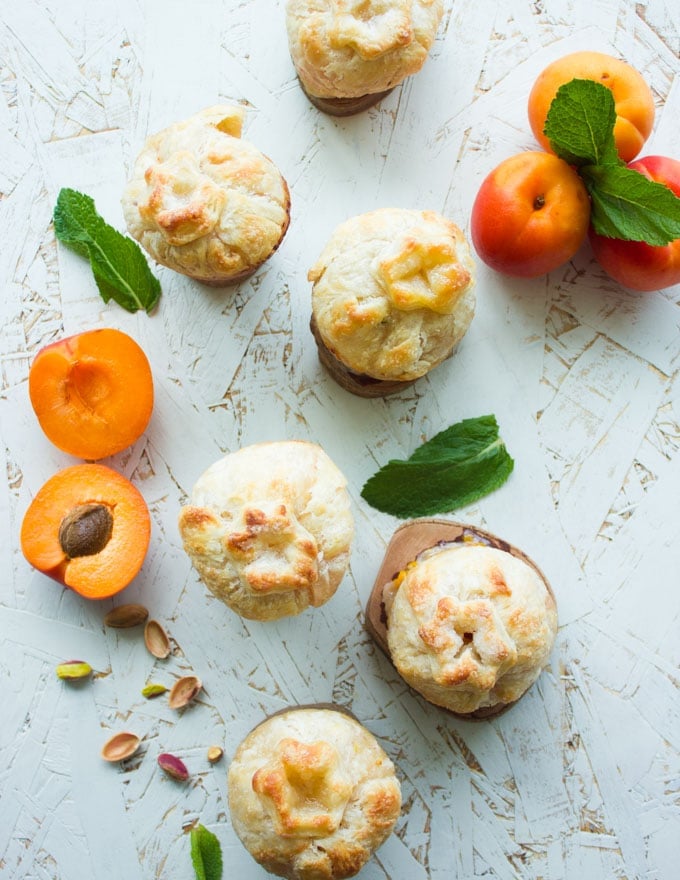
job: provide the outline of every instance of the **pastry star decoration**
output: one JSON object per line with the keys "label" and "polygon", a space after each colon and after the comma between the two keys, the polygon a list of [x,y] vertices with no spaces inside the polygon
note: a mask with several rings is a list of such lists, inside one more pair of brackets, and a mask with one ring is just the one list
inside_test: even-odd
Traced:
{"label": "pastry star decoration", "polygon": [[335,832],[339,826],[352,791],[352,785],[345,778],[338,766],[339,758],[337,751],[331,744],[321,741],[306,743],[290,738],[284,738],[279,742],[272,762],[256,771],[252,780],[252,788],[261,798],[273,820],[278,834],[284,837],[326,837]]}
{"label": "pastry star decoration", "polygon": [[352,47],[363,60],[371,60],[400,47],[409,45],[413,38],[412,21],[410,11],[394,8],[393,0],[332,0],[332,17],[329,32],[330,45],[334,48]]}
{"label": "pastry star decoration", "polygon": [[502,667],[516,660],[516,648],[490,603],[482,599],[460,602],[451,597],[444,597],[439,600],[433,617],[419,628],[418,633],[423,642],[439,657],[439,671],[434,678],[441,684],[453,686],[466,682],[477,688],[490,689],[495,685]]}
{"label": "pastry star decoration", "polygon": [[426,238],[406,235],[388,248],[378,263],[378,271],[387,292],[397,310],[408,311],[424,308],[440,314],[451,314],[458,300],[467,288],[471,279],[470,273],[459,261],[454,243],[446,236]]}

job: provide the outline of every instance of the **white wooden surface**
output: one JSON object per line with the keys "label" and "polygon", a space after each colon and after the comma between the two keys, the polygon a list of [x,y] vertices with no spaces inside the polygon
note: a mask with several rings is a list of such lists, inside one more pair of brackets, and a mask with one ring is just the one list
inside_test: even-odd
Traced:
{"label": "white wooden surface", "polygon": [[[321,372],[308,326],[311,293],[305,274],[336,222],[361,211],[392,205],[440,209],[465,228],[480,179],[501,159],[534,145],[524,113],[529,87],[546,62],[578,47],[620,54],[640,70],[653,88],[659,116],[646,152],[680,156],[680,28],[676,0],[558,0],[452,3],[426,69],[366,114],[340,122],[310,107],[297,86],[287,52],[281,0],[2,0],[0,31],[0,271],[2,487],[0,566],[0,877],[191,880],[188,828],[199,820],[220,836],[229,877],[265,877],[236,839],[228,815],[225,780],[228,758],[250,726],[284,705],[333,700],[349,707],[379,738],[400,769],[405,806],[396,831],[362,873],[364,880],[429,878],[677,878],[680,807],[679,623],[680,287],[640,296],[622,292],[598,270],[586,245],[571,264],[535,282],[509,280],[478,266],[478,313],[456,356],[401,397],[374,402],[350,397]],[[494,412],[517,467],[506,487],[457,515],[513,541],[535,558],[551,578],[559,601],[561,628],[551,667],[518,708],[486,724],[456,721],[409,693],[363,630],[361,612],[395,520],[370,510],[358,495],[364,480],[388,458],[407,456],[421,440],[460,418]],[[123,228],[119,197],[128,169],[147,133],[222,99],[247,104],[246,136],[276,161],[292,187],[292,225],[280,250],[255,278],[230,292],[209,290],[161,268],[162,301],[152,318],[102,303],[84,261],[55,244],[50,215],[60,186],[91,193],[104,217]],[[168,627],[176,647],[168,661],[153,661],[137,632],[104,630],[101,619],[113,602],[89,603],[30,569],[17,546],[21,518],[34,493],[51,474],[72,461],[44,439],[27,399],[28,363],[42,344],[98,325],[119,327],[137,338],[152,362],[158,397],[149,431],[134,447],[108,462],[138,484],[154,515],[151,549],[141,574],[117,601],[141,601]],[[176,526],[177,511],[198,475],[221,454],[253,441],[301,437],[319,442],[348,476],[358,528],[350,574],[325,608],[272,624],[245,623],[207,594],[182,552]],[[169,683],[191,669],[203,678],[206,691],[181,715],[139,695],[147,680]],[[100,745],[120,728],[144,736],[141,754],[120,768],[100,761]],[[78,688],[55,679],[54,666],[74,656],[89,660],[97,678]],[[155,765],[161,750],[182,756],[193,775],[185,785],[169,780]],[[225,746],[225,761],[210,767],[204,752],[214,742]]]}

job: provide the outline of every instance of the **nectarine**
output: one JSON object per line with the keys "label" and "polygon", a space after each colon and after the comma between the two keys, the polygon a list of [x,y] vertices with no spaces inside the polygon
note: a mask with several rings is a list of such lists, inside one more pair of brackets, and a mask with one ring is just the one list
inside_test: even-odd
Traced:
{"label": "nectarine", "polygon": [[[680,283],[680,239],[676,239],[665,246],[653,246],[644,242],[620,240],[599,235],[591,229],[590,238],[595,257],[609,275],[621,284],[635,291],[652,291]],[[649,179],[665,184],[680,198],[680,161],[660,156],[648,156],[630,163],[628,167],[641,173]]]}
{"label": "nectarine", "polygon": [[85,332],[51,343],[38,352],[29,370],[29,395],[34,410],[45,435],[62,451],[87,460],[97,460],[121,451],[138,439],[147,427],[153,407],[153,380],[148,360],[140,347],[130,336],[116,329],[104,328]]}
{"label": "nectarine", "polygon": [[655,114],[654,100],[651,90],[637,70],[625,62],[604,53],[589,51],[580,51],[563,56],[546,67],[536,80],[529,97],[528,108],[529,121],[535,137],[545,150],[551,151],[551,144],[543,131],[550,106],[560,86],[574,79],[589,79],[600,83],[610,89],[614,98],[617,117],[614,129],[614,137],[619,155],[624,162],[628,162],[636,156],[651,133]]}
{"label": "nectarine", "polygon": [[586,189],[581,179],[571,166],[554,155],[538,151],[528,151],[507,159],[489,174],[480,187],[472,209],[471,222],[471,237],[479,257],[498,272],[521,277],[537,277],[550,271],[568,260],[576,253],[587,234],[590,212],[590,204]]}
{"label": "nectarine", "polygon": [[150,537],[150,518],[147,506],[141,494],[129,480],[106,466],[98,464],[80,464],[60,470],[40,488],[26,511],[21,527],[21,547],[27,561],[37,569],[87,598],[99,599],[111,596],[125,588],[139,572],[148,548]]}

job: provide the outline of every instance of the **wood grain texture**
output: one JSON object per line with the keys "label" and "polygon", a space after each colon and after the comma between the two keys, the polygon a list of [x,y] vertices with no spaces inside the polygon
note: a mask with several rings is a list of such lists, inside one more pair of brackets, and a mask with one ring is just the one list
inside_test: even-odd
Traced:
{"label": "wood grain texture", "polygon": [[[622,291],[597,268],[587,245],[565,266],[536,281],[507,280],[478,265],[478,314],[453,358],[400,394],[381,400],[362,400],[340,389],[320,366],[309,327],[310,287],[306,275],[334,226],[354,213],[387,206],[440,209],[467,231],[472,202],[483,177],[504,158],[534,145],[526,117],[526,98],[535,76],[551,59],[587,47],[622,56],[641,71],[653,89],[658,115],[646,153],[678,154],[680,28],[675,0],[557,0],[451,3],[426,68],[365,113],[345,120],[322,115],[301,93],[287,52],[281,0],[116,0],[21,0],[0,8],[0,284],[1,441],[0,543],[0,878],[190,880],[189,829],[199,821],[219,835],[230,877],[265,878],[232,832],[226,800],[226,767],[242,736],[267,714],[288,705],[331,701],[344,705],[375,733],[398,767],[406,805],[395,832],[362,872],[362,880],[641,878],[668,880],[677,876],[680,759],[679,639],[680,486],[680,286],[641,296]],[[453,719],[411,693],[363,629],[363,609],[396,521],[369,508],[359,495],[364,480],[391,457],[407,457],[421,441],[457,420],[494,411],[517,468],[504,488],[454,515],[502,536],[535,558],[556,591],[561,625],[550,668],[514,710],[482,724]],[[277,163],[292,189],[292,224],[280,249],[256,275],[233,290],[210,290],[158,266],[162,303],[152,318],[102,303],[85,262],[55,243],[50,216],[61,185],[87,191],[107,220],[124,229],[119,194],[146,134],[218,101],[240,101],[247,109],[245,135]],[[89,603],[31,570],[18,549],[21,518],[35,492],[54,471],[74,462],[44,439],[27,399],[29,361],[41,346],[64,335],[100,326],[118,326],[142,344],[156,377],[157,400],[149,430],[133,447],[107,461],[139,486],[153,514],[152,546],[141,573],[118,601],[144,603],[170,632],[174,652],[163,662],[148,655],[139,630],[106,630],[101,621],[114,602]],[[222,453],[256,441],[289,438],[318,441],[347,476],[358,530],[349,575],[325,607],[271,625],[243,621],[207,594],[180,546],[176,516],[198,475]],[[201,676],[205,690],[181,713],[140,695],[150,680],[167,684],[191,672]],[[101,745],[120,728],[143,736],[142,751],[119,768],[99,759]],[[92,680],[72,688],[53,674],[58,661],[84,657],[97,671]],[[179,784],[159,772],[155,757],[164,750],[183,758],[192,777]],[[212,743],[224,746],[225,760],[210,766],[205,752]]]}

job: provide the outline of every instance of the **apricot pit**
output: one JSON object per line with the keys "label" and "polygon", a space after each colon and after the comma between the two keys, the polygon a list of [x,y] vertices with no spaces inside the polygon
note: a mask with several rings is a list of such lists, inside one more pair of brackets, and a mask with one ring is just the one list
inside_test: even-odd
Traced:
{"label": "apricot pit", "polygon": [[150,518],[147,506],[141,494],[129,480],[112,469],[100,464],[82,464],[66,468],[51,477],[38,491],[24,516],[21,532],[21,545],[25,558],[33,567],[87,598],[100,599],[114,595],[126,587],[138,573],[144,561],[150,540]]}

